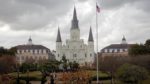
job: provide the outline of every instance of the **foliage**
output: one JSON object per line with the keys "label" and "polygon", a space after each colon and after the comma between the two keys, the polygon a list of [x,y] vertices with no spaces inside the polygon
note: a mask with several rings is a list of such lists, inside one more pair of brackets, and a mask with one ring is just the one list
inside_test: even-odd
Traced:
{"label": "foliage", "polygon": [[[42,75],[43,74],[39,71],[32,71],[34,72],[24,73],[19,73],[19,77],[22,79],[23,79],[28,76],[26,75],[29,74],[29,78],[30,76],[32,80],[32,78],[37,80],[41,79]],[[13,76],[11,77],[17,78],[17,72],[13,72],[15,73],[10,73],[7,75]]]}
{"label": "foliage", "polygon": [[60,63],[61,62],[59,62],[55,60],[51,61],[52,60],[47,60],[49,61],[45,61],[44,63],[39,63],[38,66],[38,70],[42,72],[42,73],[47,72],[59,71],[58,70],[59,68],[58,67]]}
{"label": "foliage", "polygon": [[150,65],[149,67],[150,63],[150,55],[140,55],[138,56],[134,57],[136,56],[131,56],[130,59],[131,59],[130,63],[136,65],[141,66],[149,70],[150,72]]}
{"label": "foliage", "polygon": [[143,80],[147,79],[148,77],[148,72],[145,68],[134,65],[129,64],[125,64],[123,65],[118,69],[116,74],[117,78],[121,80],[122,82],[129,83],[137,83],[142,81]]}
{"label": "foliage", "polygon": [[67,70],[69,68],[71,70],[77,70],[79,67],[79,63],[78,63],[75,61],[71,62],[67,62],[67,60],[65,56],[62,56],[62,58],[61,62],[63,65],[64,70]]}
{"label": "foliage", "polygon": [[24,63],[20,66],[20,72],[24,73],[28,71],[26,70],[32,71],[36,71],[37,69],[37,64],[35,63],[36,64]]}
{"label": "foliage", "polygon": [[150,39],[148,39],[147,41],[146,39],[145,46],[149,46],[150,48]]}
{"label": "foliage", "polygon": [[115,82],[113,80],[115,78],[114,74],[115,76],[115,73],[118,68],[119,67],[125,63],[128,62],[129,57],[128,59],[128,57],[120,56],[106,56],[104,57],[99,57],[100,60],[99,61],[100,67],[99,67],[101,71],[104,71],[108,73],[112,80],[111,80],[111,83]]}
{"label": "foliage", "polygon": [[[87,84],[89,81],[91,76],[92,76],[91,72],[82,70],[77,70],[79,71],[69,72],[61,73],[60,78],[59,80],[63,82],[63,84]],[[56,82],[56,84],[57,84],[57,83]]]}
{"label": "foliage", "polygon": [[131,55],[135,55],[133,56],[138,55],[143,55],[150,54],[150,39],[146,40],[145,44],[136,44],[132,45],[129,49],[129,54]]}
{"label": "foliage", "polygon": [[9,49],[6,49],[2,47],[0,47],[0,56],[4,56],[7,55],[11,56],[15,56],[16,50],[17,49],[13,47]]}
{"label": "foliage", "polygon": [[119,67],[123,64],[129,61],[128,59],[130,59],[128,57],[120,56],[107,56],[105,57],[100,57],[99,60],[100,58],[99,62],[100,66],[99,69],[102,71],[104,71],[111,74],[111,75],[115,75],[114,74],[118,68]]}
{"label": "foliage", "polygon": [[0,59],[0,74],[8,73],[9,72],[14,71],[14,67],[16,63],[15,58],[14,56],[8,56],[4,55],[6,56],[1,56]]}

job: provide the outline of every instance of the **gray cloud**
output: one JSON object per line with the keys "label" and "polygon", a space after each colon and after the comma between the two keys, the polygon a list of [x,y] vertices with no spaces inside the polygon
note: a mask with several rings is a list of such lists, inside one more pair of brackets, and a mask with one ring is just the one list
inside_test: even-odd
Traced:
{"label": "gray cloud", "polygon": [[[23,30],[29,30],[41,28],[47,25],[52,23],[53,21],[57,21],[58,17],[65,15],[67,12],[71,7],[72,2],[69,0],[43,0],[45,1],[39,0],[7,0],[0,0],[0,21],[1,21],[6,24],[8,24],[10,25],[12,29]],[[65,2],[67,3],[62,3]]]}
{"label": "gray cloud", "polygon": [[[1,38],[0,42],[0,46],[4,46],[9,47],[20,44],[25,44],[27,41],[30,34],[35,44],[41,44],[46,46],[51,49],[55,49],[55,44],[57,32],[58,24],[60,27],[61,34],[62,36],[62,40],[64,41],[69,38],[71,22],[74,3],[76,4],[77,14],[78,15],[81,37],[82,38],[87,42],[89,31],[90,24],[92,27],[94,39],[95,37],[95,0],[77,0],[76,3],[72,0],[0,0],[0,38]],[[143,42],[147,39],[149,38],[150,34],[150,15],[149,8],[150,0],[98,0],[98,4],[99,3],[101,8],[101,12],[99,15],[99,49],[100,49],[110,44],[115,43],[120,43],[123,35],[125,35],[127,39],[128,43],[136,43]]]}

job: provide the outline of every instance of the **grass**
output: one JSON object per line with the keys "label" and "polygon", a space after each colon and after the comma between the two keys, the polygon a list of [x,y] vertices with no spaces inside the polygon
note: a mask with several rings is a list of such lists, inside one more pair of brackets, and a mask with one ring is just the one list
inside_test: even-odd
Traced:
{"label": "grass", "polygon": [[[99,77],[107,77],[108,75],[109,74],[99,71],[98,73]],[[95,70],[91,71],[92,72],[92,76],[96,76],[97,75],[97,71],[93,71]]]}
{"label": "grass", "polygon": [[[40,71],[35,71],[31,72],[26,73],[28,72],[25,73],[21,73],[20,71],[19,76],[22,77],[27,77],[28,74],[30,78],[31,77],[35,77],[37,79],[41,79],[42,75]],[[16,78],[17,78],[17,72],[13,72],[15,73],[9,73],[8,75],[12,76]]]}

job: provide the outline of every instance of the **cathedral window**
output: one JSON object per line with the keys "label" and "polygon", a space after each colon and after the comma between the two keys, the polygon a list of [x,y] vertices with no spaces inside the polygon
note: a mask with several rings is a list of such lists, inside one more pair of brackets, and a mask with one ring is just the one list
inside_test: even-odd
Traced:
{"label": "cathedral window", "polygon": [[85,57],[87,57],[87,54],[85,52]]}
{"label": "cathedral window", "polygon": [[77,57],[77,55],[75,54],[73,54],[73,57]]}
{"label": "cathedral window", "polygon": [[92,57],[92,53],[91,52],[90,57]]}

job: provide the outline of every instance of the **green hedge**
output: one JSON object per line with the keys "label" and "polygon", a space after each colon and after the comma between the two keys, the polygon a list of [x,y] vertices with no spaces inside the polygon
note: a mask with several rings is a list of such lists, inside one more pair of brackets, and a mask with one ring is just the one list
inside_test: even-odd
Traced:
{"label": "green hedge", "polygon": [[41,81],[41,78],[29,76],[30,77],[24,76],[19,77],[20,80],[24,80],[35,81]]}
{"label": "green hedge", "polygon": [[[99,77],[99,80],[109,80],[113,79],[109,76],[105,76],[103,77]],[[97,80],[97,76],[94,76],[90,78],[94,81]]]}

